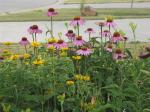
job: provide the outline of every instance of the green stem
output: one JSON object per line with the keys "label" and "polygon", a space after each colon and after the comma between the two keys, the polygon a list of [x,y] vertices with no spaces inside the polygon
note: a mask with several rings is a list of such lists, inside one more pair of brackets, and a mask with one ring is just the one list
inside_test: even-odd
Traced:
{"label": "green stem", "polygon": [[51,37],[53,37],[53,18],[51,16]]}

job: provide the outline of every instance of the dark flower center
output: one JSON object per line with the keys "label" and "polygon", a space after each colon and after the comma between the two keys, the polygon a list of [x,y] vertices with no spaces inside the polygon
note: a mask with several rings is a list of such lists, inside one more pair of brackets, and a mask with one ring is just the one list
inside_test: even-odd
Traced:
{"label": "dark flower center", "polygon": [[22,37],[22,41],[27,41],[27,38],[26,37]]}
{"label": "dark flower center", "polygon": [[127,37],[123,37],[124,40],[126,41],[128,38]]}
{"label": "dark flower center", "polygon": [[79,17],[75,17],[74,20],[77,20],[75,21],[82,19]]}
{"label": "dark flower center", "polygon": [[56,43],[61,44],[65,41],[61,40],[57,40],[59,41]]}
{"label": "dark flower center", "polygon": [[50,41],[49,40],[48,44],[52,44],[56,42]]}
{"label": "dark flower center", "polygon": [[93,31],[93,29],[92,28],[88,28],[87,31]]}
{"label": "dark flower center", "polygon": [[105,34],[106,33],[110,32],[108,30],[104,30]]}
{"label": "dark flower center", "polygon": [[50,8],[49,7],[48,12],[54,12],[56,11],[52,8]]}
{"label": "dark flower center", "polygon": [[141,54],[139,57],[142,59],[150,58],[150,53],[146,54]]}
{"label": "dark flower center", "polygon": [[29,28],[33,30],[39,29],[38,28],[38,26],[36,25],[34,25]]}
{"label": "dark flower center", "polygon": [[146,47],[146,49],[149,53],[150,51],[150,47]]}
{"label": "dark flower center", "polygon": [[112,46],[114,45],[110,44],[109,43],[108,48],[112,49],[114,47]]}
{"label": "dark flower center", "polygon": [[4,60],[4,57],[0,57],[0,60]]}
{"label": "dark flower center", "polygon": [[113,19],[109,18],[108,17],[107,22],[113,22]]}
{"label": "dark flower center", "polygon": [[122,52],[122,50],[120,49],[116,49],[115,53],[117,54],[121,54]]}
{"label": "dark flower center", "polygon": [[68,33],[71,34],[74,32],[72,30],[68,30]]}
{"label": "dark flower center", "polygon": [[88,49],[86,47],[82,47],[81,50],[86,51]]}
{"label": "dark flower center", "polygon": [[76,40],[82,40],[82,36],[78,36],[77,35]]}
{"label": "dark flower center", "polygon": [[115,32],[113,35],[113,37],[120,37],[120,33],[119,32]]}

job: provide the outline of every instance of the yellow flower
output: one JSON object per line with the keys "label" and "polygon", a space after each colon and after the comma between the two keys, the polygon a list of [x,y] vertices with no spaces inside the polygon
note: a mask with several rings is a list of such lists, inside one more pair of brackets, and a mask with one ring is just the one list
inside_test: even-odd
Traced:
{"label": "yellow flower", "polygon": [[80,74],[76,74],[78,75],[75,75],[75,79],[78,80],[82,80],[83,78],[84,77]]}
{"label": "yellow flower", "polygon": [[48,46],[48,50],[53,51],[55,50],[55,47],[54,46],[50,46],[49,48]]}
{"label": "yellow flower", "polygon": [[48,43],[55,43],[59,40],[57,39],[53,37],[54,38],[49,38],[48,41]]}
{"label": "yellow flower", "polygon": [[40,65],[44,64],[44,60],[43,60],[39,58],[40,59],[37,59],[34,61],[33,62],[34,65]]}
{"label": "yellow flower", "polygon": [[11,52],[8,50],[3,50],[2,52],[5,54],[9,54]]}
{"label": "yellow flower", "polygon": [[65,83],[69,86],[70,86],[74,84],[74,81],[70,80],[69,80]]}
{"label": "yellow flower", "polygon": [[90,81],[90,76],[83,76],[83,80],[86,81]]}
{"label": "yellow flower", "polygon": [[29,54],[24,54],[23,58],[24,56],[24,59],[28,59],[32,56]]}
{"label": "yellow flower", "polygon": [[66,52],[62,52],[61,51],[60,56],[64,57],[62,56],[67,56],[67,53]]}
{"label": "yellow flower", "polygon": [[19,57],[19,55],[15,54],[17,55],[12,55],[10,58],[10,60],[17,60]]}
{"label": "yellow flower", "polygon": [[75,75],[75,79],[77,80],[90,81],[90,76],[85,76],[80,74],[76,74],[78,75]]}
{"label": "yellow flower", "polygon": [[32,42],[31,45],[33,47],[39,47],[40,45],[40,43],[36,42]]}
{"label": "yellow flower", "polygon": [[67,46],[66,48],[61,48],[61,51],[68,51],[68,50]]}
{"label": "yellow flower", "polygon": [[81,58],[81,56],[72,56],[72,58],[76,60],[80,60]]}
{"label": "yellow flower", "polygon": [[11,42],[3,42],[3,44],[8,46],[14,44]]}

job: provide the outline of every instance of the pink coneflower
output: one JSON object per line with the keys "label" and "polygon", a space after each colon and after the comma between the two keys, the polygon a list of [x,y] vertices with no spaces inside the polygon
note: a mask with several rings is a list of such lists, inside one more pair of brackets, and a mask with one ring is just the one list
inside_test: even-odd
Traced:
{"label": "pink coneflower", "polygon": [[123,38],[120,33],[116,31],[115,33],[114,31],[114,33],[111,39],[112,39],[113,42],[117,42],[122,41]]}
{"label": "pink coneflower", "polygon": [[28,32],[31,34],[35,34],[33,33],[38,34],[42,33],[42,30],[39,29],[37,25],[32,25],[34,26],[30,26],[30,29],[29,27]]}
{"label": "pink coneflower", "polygon": [[79,25],[83,25],[85,21],[83,19],[78,16],[74,18],[70,23],[70,25],[75,26]]}
{"label": "pink coneflower", "polygon": [[[102,32],[102,36],[105,37],[110,37],[111,36],[111,32],[109,30],[105,30]],[[101,32],[100,33],[101,35]]]}
{"label": "pink coneflower", "polygon": [[114,23],[113,17],[107,17],[106,19],[105,26],[111,27],[115,27],[116,25],[116,23]]}
{"label": "pink coneflower", "polygon": [[96,33],[95,32],[92,28],[89,28],[84,32],[90,34]]}
{"label": "pink coneflower", "polygon": [[47,14],[47,16],[51,16],[50,17],[54,16],[58,14],[59,13],[54,11],[56,10],[52,8],[49,8]]}
{"label": "pink coneflower", "polygon": [[105,26],[105,23],[103,22],[96,22],[95,24],[101,27]]}
{"label": "pink coneflower", "polygon": [[61,40],[61,39],[57,41],[58,42],[53,45],[58,49],[62,48],[66,48],[67,47],[67,43],[65,42],[63,41],[65,40]]}
{"label": "pink coneflower", "polygon": [[124,36],[123,39],[125,41],[129,40],[127,39],[129,38]]}
{"label": "pink coneflower", "polygon": [[105,51],[112,52],[113,50],[113,46],[114,45],[110,44],[105,48],[107,50]]}
{"label": "pink coneflower", "polygon": [[150,58],[150,53],[148,53],[142,54],[144,53],[140,54],[139,58],[140,57],[142,59]]}
{"label": "pink coneflower", "polygon": [[77,36],[75,40],[73,42],[74,46],[82,46],[85,42],[82,38],[82,36]]}
{"label": "pink coneflower", "polygon": [[122,50],[120,49],[116,49],[113,55],[113,58],[116,59],[121,59],[125,57]]}
{"label": "pink coneflower", "polygon": [[19,43],[20,45],[25,46],[29,45],[30,43],[27,39],[26,37],[22,37],[21,41]]}
{"label": "pink coneflower", "polygon": [[150,47],[146,47],[145,49],[149,52],[150,52]]}
{"label": "pink coneflower", "polygon": [[1,63],[4,59],[4,57],[0,56],[0,61]]}
{"label": "pink coneflower", "polygon": [[54,47],[55,42],[48,42],[47,47],[46,45],[47,48]]}
{"label": "pink coneflower", "polygon": [[76,54],[77,52],[77,55],[89,56],[88,55],[92,54],[92,50],[86,47],[82,47],[81,49],[77,50]]}
{"label": "pink coneflower", "polygon": [[71,41],[75,39],[75,32],[74,34],[73,30],[68,30],[67,34],[66,32],[66,36],[67,36],[70,41],[71,39]]}

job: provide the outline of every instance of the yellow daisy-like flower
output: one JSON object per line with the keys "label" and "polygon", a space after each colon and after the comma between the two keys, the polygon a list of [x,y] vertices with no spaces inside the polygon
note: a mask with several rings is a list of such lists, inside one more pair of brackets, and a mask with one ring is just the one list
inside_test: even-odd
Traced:
{"label": "yellow daisy-like flower", "polygon": [[9,54],[11,52],[8,50],[3,50],[2,52],[5,54]]}
{"label": "yellow daisy-like flower", "polygon": [[63,51],[63,52],[60,53],[60,57],[61,56],[64,57],[62,56],[67,56],[67,53]]}
{"label": "yellow daisy-like flower", "polygon": [[83,76],[83,80],[86,81],[90,81],[90,76]]}
{"label": "yellow daisy-like flower", "polygon": [[57,39],[53,37],[54,38],[49,38],[48,41],[48,43],[55,43],[59,40]]}
{"label": "yellow daisy-like flower", "polygon": [[80,74],[76,74],[78,75],[75,75],[75,79],[78,80],[82,80],[83,78],[84,77]]}
{"label": "yellow daisy-like flower", "polygon": [[80,60],[81,58],[81,56],[73,56],[71,57],[75,60]]}
{"label": "yellow daisy-like flower", "polygon": [[54,51],[55,49],[55,47],[53,46],[51,46],[47,48],[49,51]]}
{"label": "yellow daisy-like flower", "polygon": [[14,44],[11,42],[3,42],[3,44],[8,46]]}
{"label": "yellow daisy-like flower", "polygon": [[61,51],[68,51],[68,50],[67,46],[66,48],[61,48]]}
{"label": "yellow daisy-like flower", "polygon": [[32,56],[29,54],[25,54],[23,55],[24,59],[28,59]]}
{"label": "yellow daisy-like flower", "polygon": [[33,60],[33,64],[36,65],[40,65],[44,64],[44,60],[40,59],[36,59],[34,62]]}
{"label": "yellow daisy-like flower", "polygon": [[10,58],[10,60],[15,60],[19,59],[19,55],[15,54],[16,55],[12,55]]}
{"label": "yellow daisy-like flower", "polygon": [[33,47],[39,47],[40,45],[40,43],[36,42],[32,42],[31,45]]}
{"label": "yellow daisy-like flower", "polygon": [[69,86],[74,85],[74,81],[70,80],[69,80],[65,83]]}

